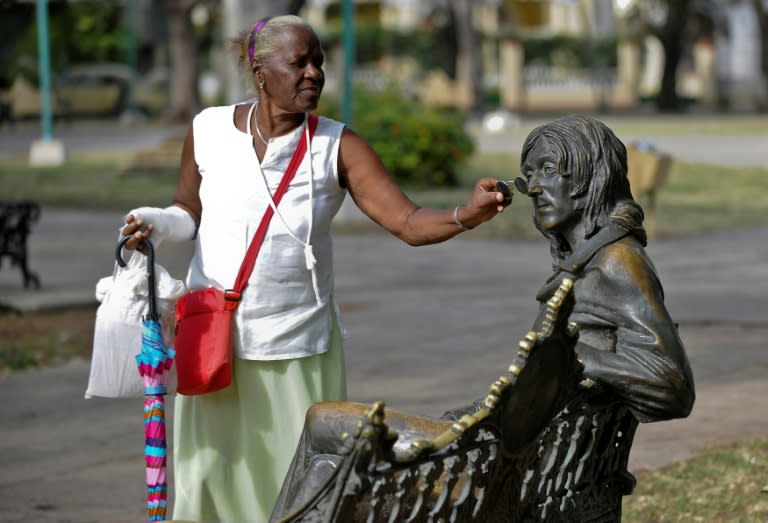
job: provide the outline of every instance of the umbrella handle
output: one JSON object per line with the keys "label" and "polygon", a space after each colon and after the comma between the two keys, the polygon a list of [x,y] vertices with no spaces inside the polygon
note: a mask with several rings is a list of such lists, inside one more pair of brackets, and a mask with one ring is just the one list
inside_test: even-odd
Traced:
{"label": "umbrella handle", "polygon": [[[154,252],[154,247],[151,241],[145,237],[140,240],[148,249],[147,271],[148,275],[148,291],[149,305],[148,316],[152,319],[157,319],[156,294]],[[132,236],[124,236],[118,243],[115,254],[116,261],[120,267],[125,267],[126,263],[122,256],[122,250],[125,244]]]}

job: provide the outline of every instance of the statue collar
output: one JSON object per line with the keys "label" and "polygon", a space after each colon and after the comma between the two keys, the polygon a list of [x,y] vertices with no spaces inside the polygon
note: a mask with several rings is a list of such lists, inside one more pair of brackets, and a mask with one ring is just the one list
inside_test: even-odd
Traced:
{"label": "statue collar", "polygon": [[542,303],[548,299],[560,283],[561,279],[560,275],[564,272],[568,273],[578,278],[583,269],[600,249],[630,234],[630,230],[615,223],[611,223],[603,228],[585,242],[569,256],[559,262],[557,270],[547,281],[537,294],[536,299]]}
{"label": "statue collar", "polygon": [[605,246],[615,242],[631,233],[629,230],[617,224],[611,223],[604,227],[593,236],[579,246],[579,248],[570,255],[559,262],[559,271],[564,271],[572,274],[577,275],[599,250]]}

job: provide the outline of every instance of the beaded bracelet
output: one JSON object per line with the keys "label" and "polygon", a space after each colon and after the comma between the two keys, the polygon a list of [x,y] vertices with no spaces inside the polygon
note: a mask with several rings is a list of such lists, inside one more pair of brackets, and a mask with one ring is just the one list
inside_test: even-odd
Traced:
{"label": "beaded bracelet", "polygon": [[473,227],[469,227],[463,224],[460,220],[458,215],[459,209],[462,206],[458,205],[460,206],[456,206],[453,213],[453,217],[454,221],[459,228],[460,230],[464,231],[473,229]]}

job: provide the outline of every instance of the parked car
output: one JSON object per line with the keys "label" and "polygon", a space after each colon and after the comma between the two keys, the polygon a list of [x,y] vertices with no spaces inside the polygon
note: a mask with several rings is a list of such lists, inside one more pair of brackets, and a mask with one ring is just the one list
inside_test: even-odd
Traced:
{"label": "parked car", "polygon": [[[130,90],[132,75],[128,65],[117,63],[91,63],[71,66],[55,77],[52,87],[52,109],[55,117],[86,116],[113,116],[123,113],[128,107],[129,102],[133,101],[133,108],[149,116],[161,115],[169,108],[170,75],[167,69],[159,67],[134,79],[133,94]],[[39,88],[23,76],[17,76],[9,90],[0,90],[0,124],[5,110],[15,119],[21,119],[39,116],[41,107]],[[221,103],[222,91],[221,81],[214,72],[208,71],[200,74],[198,85],[202,106],[208,106]]]}
{"label": "parked car", "polygon": [[88,64],[74,66],[67,69],[60,75],[54,88],[58,102],[66,105],[61,109],[74,116],[95,115],[117,115],[125,108],[131,80],[130,68],[117,64]]}
{"label": "parked car", "polygon": [[[129,67],[125,64],[107,63],[94,63],[70,66],[55,78],[52,87],[52,109],[56,117],[82,116],[113,116],[122,113],[128,106],[132,74]],[[39,116],[41,108],[41,102],[39,88],[20,75],[15,80],[7,95],[11,105],[13,118],[20,119]],[[164,85],[154,82],[145,82],[138,78],[135,85],[134,100],[137,108],[149,112],[157,112],[167,98]]]}

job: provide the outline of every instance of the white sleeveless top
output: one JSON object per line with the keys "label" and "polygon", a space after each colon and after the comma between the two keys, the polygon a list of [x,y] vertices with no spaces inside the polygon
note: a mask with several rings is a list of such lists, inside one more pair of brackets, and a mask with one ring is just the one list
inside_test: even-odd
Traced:
{"label": "white sleeveless top", "polygon": [[[237,357],[255,360],[273,360],[303,357],[319,354],[329,350],[333,280],[331,224],[346,194],[338,179],[337,159],[343,124],[320,116],[318,126],[311,142],[311,169],[308,151],[278,206],[256,260],[255,266],[235,316],[234,349]],[[187,278],[187,286],[191,289],[214,287],[224,290],[233,287],[239,268],[252,238],[286,169],[298,141],[305,140],[304,124],[286,135],[270,139],[261,165],[252,146],[253,136],[237,129],[234,124],[235,105],[205,108],[193,120],[195,158],[202,179],[199,192],[202,205],[201,221]],[[304,242],[310,243],[316,263],[313,271],[308,268]]]}

